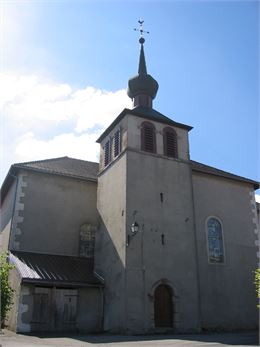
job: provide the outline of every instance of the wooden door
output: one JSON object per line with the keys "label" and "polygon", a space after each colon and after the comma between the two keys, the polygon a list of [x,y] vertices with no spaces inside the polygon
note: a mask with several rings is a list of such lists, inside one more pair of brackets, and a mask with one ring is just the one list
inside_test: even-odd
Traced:
{"label": "wooden door", "polygon": [[76,327],[77,311],[77,290],[73,289],[56,289],[55,296],[55,304],[56,308],[55,313],[55,331],[75,331]]}
{"label": "wooden door", "polygon": [[172,295],[172,291],[170,287],[166,285],[160,285],[156,288],[154,296],[154,311],[155,327],[173,327],[173,308]]}
{"label": "wooden door", "polygon": [[40,287],[36,287],[34,291],[33,298],[33,308],[31,325],[32,327],[32,331],[47,331],[51,329],[51,289],[49,288]]}

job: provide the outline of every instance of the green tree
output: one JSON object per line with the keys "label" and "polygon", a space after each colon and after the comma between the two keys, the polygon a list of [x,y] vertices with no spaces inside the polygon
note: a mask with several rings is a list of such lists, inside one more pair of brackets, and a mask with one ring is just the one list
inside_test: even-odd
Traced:
{"label": "green tree", "polygon": [[11,287],[9,281],[9,271],[14,267],[8,263],[7,258],[7,253],[4,253],[0,255],[0,280],[1,302],[1,309],[0,313],[1,321],[1,328],[5,327],[4,326],[5,319],[7,318],[8,313],[12,306],[13,302],[14,291]]}
{"label": "green tree", "polygon": [[[256,268],[255,275],[255,280],[256,290],[258,301],[259,303],[260,295],[260,268],[258,268],[257,270]],[[258,308],[260,308],[260,306],[258,303]]]}

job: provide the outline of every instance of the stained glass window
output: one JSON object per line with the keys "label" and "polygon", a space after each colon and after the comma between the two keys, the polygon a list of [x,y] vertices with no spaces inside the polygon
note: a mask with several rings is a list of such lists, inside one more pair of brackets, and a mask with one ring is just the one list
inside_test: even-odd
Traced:
{"label": "stained glass window", "polygon": [[221,224],[219,220],[215,218],[209,218],[207,222],[207,230],[208,244],[208,248],[209,262],[212,263],[223,263],[224,261],[224,252],[223,239],[222,228]]}

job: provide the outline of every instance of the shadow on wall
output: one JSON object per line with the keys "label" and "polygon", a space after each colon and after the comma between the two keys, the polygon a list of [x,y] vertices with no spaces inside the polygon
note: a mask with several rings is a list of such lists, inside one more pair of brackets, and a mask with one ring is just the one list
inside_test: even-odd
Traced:
{"label": "shadow on wall", "polygon": [[[123,233],[119,233],[119,237],[115,238],[115,230],[108,230],[101,216],[100,221],[95,237],[95,272],[105,279],[104,303],[103,330],[115,333],[125,333],[126,323],[122,317],[125,317],[125,307],[124,303],[125,285],[125,267],[122,261],[124,259],[125,243]],[[115,241],[118,244],[115,246]]]}

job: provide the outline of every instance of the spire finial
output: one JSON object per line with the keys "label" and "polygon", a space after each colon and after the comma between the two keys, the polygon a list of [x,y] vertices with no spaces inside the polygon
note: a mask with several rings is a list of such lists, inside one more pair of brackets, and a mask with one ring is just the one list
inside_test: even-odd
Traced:
{"label": "spire finial", "polygon": [[139,28],[134,28],[135,31],[139,31],[140,33],[139,43],[142,45],[145,41],[144,37],[143,36],[144,32],[145,33],[149,34],[149,31],[147,31],[143,30],[143,26],[144,20],[140,19],[138,20],[139,26]]}

